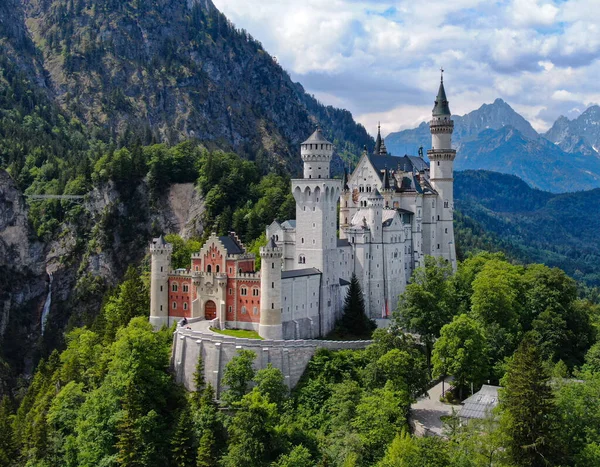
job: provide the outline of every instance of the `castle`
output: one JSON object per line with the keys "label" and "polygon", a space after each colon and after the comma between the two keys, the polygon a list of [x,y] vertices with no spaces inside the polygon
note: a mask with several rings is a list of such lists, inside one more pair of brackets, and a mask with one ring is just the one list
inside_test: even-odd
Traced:
{"label": "castle", "polygon": [[151,300],[150,321],[157,327],[185,317],[215,320],[213,325],[222,328],[254,329],[265,339],[310,339],[323,336],[332,330],[341,312],[352,274],[356,274],[361,284],[368,314],[373,318],[388,317],[393,310],[413,271],[422,264],[425,255],[445,258],[456,268],[453,223],[453,164],[456,154],[451,143],[453,124],[442,78],[430,122],[432,148],[427,153],[430,165],[420,155],[399,157],[388,154],[379,130],[373,154],[364,152],[355,169],[341,179],[331,179],[330,166],[334,148],[318,128],[300,147],[304,167],[303,178],[292,180],[291,188],[296,202],[296,220],[275,221],[266,228],[268,244],[260,250],[261,270],[255,271],[255,260],[234,233],[224,236],[211,235],[199,252],[192,255],[190,269],[170,270],[172,246],[159,237],[151,242]]}

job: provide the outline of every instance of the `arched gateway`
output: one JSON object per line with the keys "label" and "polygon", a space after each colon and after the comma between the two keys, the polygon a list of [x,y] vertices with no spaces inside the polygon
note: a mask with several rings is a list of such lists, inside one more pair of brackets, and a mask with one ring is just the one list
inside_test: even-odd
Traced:
{"label": "arched gateway", "polygon": [[206,302],[205,307],[205,319],[207,320],[211,320],[215,319],[217,315],[216,312],[216,305],[214,301],[210,300]]}

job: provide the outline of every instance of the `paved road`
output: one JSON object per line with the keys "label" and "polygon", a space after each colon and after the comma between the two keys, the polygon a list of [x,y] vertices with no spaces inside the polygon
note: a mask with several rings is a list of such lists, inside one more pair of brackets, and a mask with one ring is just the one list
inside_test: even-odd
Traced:
{"label": "paved road", "polygon": [[[460,405],[456,405],[446,404],[439,401],[442,391],[442,384],[441,382],[429,390],[429,396],[425,395],[418,399],[411,407],[411,417],[422,424],[426,428],[430,431],[439,436],[443,435],[443,424],[440,417],[452,414],[452,407],[456,411],[460,410]],[[449,382],[447,380],[445,384],[445,389],[448,389]]]}

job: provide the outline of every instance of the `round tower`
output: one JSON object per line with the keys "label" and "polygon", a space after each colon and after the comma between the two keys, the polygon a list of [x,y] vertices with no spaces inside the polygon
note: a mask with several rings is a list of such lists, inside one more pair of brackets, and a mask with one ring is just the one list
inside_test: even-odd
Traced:
{"label": "round tower", "polygon": [[453,229],[453,164],[457,153],[452,147],[452,135],[454,125],[444,87],[442,70],[441,82],[435,102],[430,123],[430,130],[432,137],[432,149],[428,150],[428,157],[430,161],[430,181],[432,186],[438,194],[438,199],[435,205],[435,210],[432,214],[435,221],[435,242],[432,238],[431,254],[435,256],[441,256],[447,259],[456,269],[456,258]]}
{"label": "round tower", "polygon": [[333,154],[333,145],[324,137],[320,128],[317,129],[301,146],[301,156],[304,163],[304,179],[330,179],[330,166]]}
{"label": "round tower", "polygon": [[382,219],[384,202],[384,198],[376,188],[367,198],[367,204],[369,211],[369,228],[371,232],[371,241],[374,243],[381,243],[383,238],[382,225]]}
{"label": "round tower", "polygon": [[150,301],[150,322],[155,328],[159,328],[163,325],[168,325],[168,296],[169,292],[168,287],[168,277],[171,265],[172,245],[166,242],[162,236],[158,238],[154,239],[150,245],[151,261],[151,279],[150,290],[151,294]]}
{"label": "round tower", "polygon": [[274,339],[278,340],[283,339],[282,317],[281,294],[281,275],[282,267],[283,249],[277,246],[272,236],[266,247],[260,248],[261,264],[261,310],[259,328],[259,335],[265,339]]}

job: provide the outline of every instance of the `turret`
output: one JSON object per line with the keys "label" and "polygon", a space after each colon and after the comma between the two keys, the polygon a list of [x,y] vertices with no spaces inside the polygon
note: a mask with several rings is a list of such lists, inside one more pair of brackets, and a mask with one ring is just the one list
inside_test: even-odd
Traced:
{"label": "turret", "polygon": [[432,137],[432,149],[428,150],[428,157],[430,161],[430,181],[432,186],[438,194],[438,200],[434,217],[437,221],[435,241],[432,242],[432,255],[441,256],[447,259],[456,267],[456,259],[453,229],[453,164],[457,153],[452,147],[452,136],[454,124],[452,120],[448,102],[444,88],[443,69],[440,85],[432,113],[432,119],[430,123],[430,130]]}
{"label": "turret", "polygon": [[265,339],[283,339],[281,295],[281,280],[283,249],[277,246],[272,236],[266,247],[260,248],[261,264],[261,310],[259,328],[259,335]]}
{"label": "turret", "polygon": [[172,245],[166,242],[162,235],[154,239],[150,245],[151,260],[150,309],[150,322],[155,328],[159,328],[164,325],[168,325],[168,293],[168,277],[171,265]]}
{"label": "turret", "polygon": [[304,179],[330,179],[330,166],[333,154],[333,145],[324,137],[320,128],[316,128],[318,129],[305,141],[301,144],[301,156],[304,163]]}
{"label": "turret", "polygon": [[369,212],[369,218],[368,222],[372,240],[373,243],[381,243],[383,238],[382,225],[383,208],[384,204],[384,198],[376,188],[369,196],[367,199],[367,204]]}

